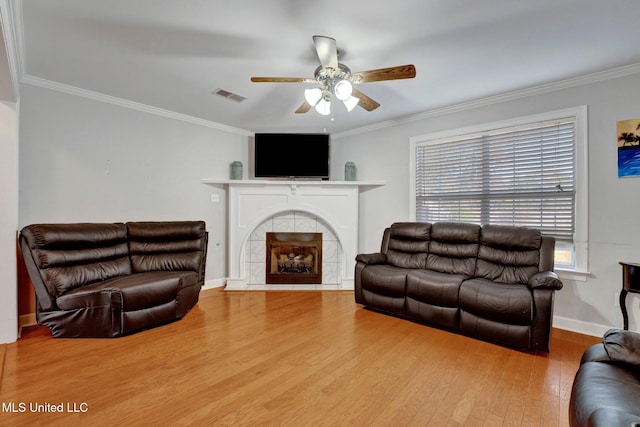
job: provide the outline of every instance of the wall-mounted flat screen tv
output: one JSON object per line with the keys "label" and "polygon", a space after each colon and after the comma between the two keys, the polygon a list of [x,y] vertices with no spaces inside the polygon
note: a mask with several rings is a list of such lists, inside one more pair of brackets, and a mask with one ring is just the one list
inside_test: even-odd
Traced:
{"label": "wall-mounted flat screen tv", "polygon": [[291,133],[256,133],[254,139],[255,150],[254,155],[254,173],[256,178],[287,178],[291,179],[300,178],[329,180],[329,134]]}

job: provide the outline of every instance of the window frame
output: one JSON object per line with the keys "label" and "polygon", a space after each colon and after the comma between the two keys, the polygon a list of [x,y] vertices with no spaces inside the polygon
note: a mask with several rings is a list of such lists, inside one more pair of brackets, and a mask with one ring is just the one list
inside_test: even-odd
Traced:
{"label": "window frame", "polygon": [[562,278],[584,281],[589,272],[588,267],[588,109],[586,105],[505,120],[458,128],[410,137],[410,174],[410,196],[409,201],[410,217],[411,221],[416,221],[416,146],[461,137],[471,134],[494,131],[493,130],[526,125],[532,123],[549,121],[562,118],[571,117],[575,118],[575,177],[576,183],[575,206],[575,228],[573,240],[573,248],[575,259],[575,268],[556,266],[556,270],[560,273]]}

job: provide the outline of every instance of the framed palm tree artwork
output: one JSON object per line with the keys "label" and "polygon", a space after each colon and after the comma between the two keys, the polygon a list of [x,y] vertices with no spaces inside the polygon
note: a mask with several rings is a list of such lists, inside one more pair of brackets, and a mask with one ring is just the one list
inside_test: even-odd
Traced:
{"label": "framed palm tree artwork", "polygon": [[618,160],[618,176],[623,177],[640,176],[640,119],[631,119],[617,122],[617,138]]}

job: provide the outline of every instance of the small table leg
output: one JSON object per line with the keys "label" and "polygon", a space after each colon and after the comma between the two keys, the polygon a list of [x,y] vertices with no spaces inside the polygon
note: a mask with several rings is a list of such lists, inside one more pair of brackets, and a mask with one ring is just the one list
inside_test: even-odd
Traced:
{"label": "small table leg", "polygon": [[623,319],[623,328],[624,330],[628,330],[628,315],[626,307],[626,301],[627,291],[623,288],[620,293],[619,302],[621,308]]}

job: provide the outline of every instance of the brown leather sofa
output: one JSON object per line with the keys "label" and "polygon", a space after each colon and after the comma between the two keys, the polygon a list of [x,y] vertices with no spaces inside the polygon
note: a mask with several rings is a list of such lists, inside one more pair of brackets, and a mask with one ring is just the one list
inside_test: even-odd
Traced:
{"label": "brown leather sofa", "polygon": [[562,283],[553,271],[555,239],[543,236],[538,230],[521,227],[440,222],[432,223],[405,222],[395,223],[384,231],[380,253],[357,255],[355,270],[355,301],[369,308],[511,347],[549,352],[554,298],[554,292],[562,288]]}
{"label": "brown leather sofa", "polygon": [[36,315],[38,324],[50,327],[53,337],[115,337],[180,319],[197,303],[204,278],[208,235],[203,221],[183,221],[177,222],[84,223],[64,224],[35,224],[24,227],[20,233],[20,245],[28,272],[34,286],[36,297]]}
{"label": "brown leather sofa", "polygon": [[591,346],[584,353],[573,383],[569,408],[569,419],[571,427],[614,427],[618,426],[631,427],[640,427],[640,334],[626,330],[616,329],[610,329],[603,337],[602,343]]}

